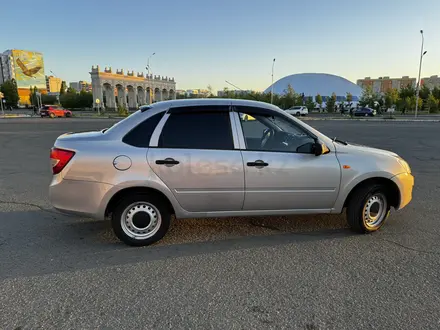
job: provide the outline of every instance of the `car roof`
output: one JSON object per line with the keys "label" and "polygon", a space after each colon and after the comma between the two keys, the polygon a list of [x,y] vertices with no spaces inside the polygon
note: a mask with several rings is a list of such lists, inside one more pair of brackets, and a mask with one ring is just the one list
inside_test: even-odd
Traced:
{"label": "car roof", "polygon": [[200,106],[207,105],[224,105],[256,107],[261,107],[270,109],[279,112],[283,112],[280,108],[271,104],[263,102],[251,100],[236,99],[218,98],[201,98],[199,99],[179,99],[175,100],[163,101],[151,104],[152,105],[141,106],[141,108],[150,108],[152,109],[178,107]]}

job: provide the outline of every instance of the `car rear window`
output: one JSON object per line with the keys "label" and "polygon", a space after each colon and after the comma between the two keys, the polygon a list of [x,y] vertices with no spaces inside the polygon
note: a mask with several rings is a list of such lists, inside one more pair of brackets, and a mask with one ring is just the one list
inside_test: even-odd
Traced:
{"label": "car rear window", "polygon": [[165,112],[160,112],[148,118],[144,121],[138,125],[125,135],[122,141],[125,143],[135,147],[146,148],[148,147],[152,135],[157,125],[162,118]]}

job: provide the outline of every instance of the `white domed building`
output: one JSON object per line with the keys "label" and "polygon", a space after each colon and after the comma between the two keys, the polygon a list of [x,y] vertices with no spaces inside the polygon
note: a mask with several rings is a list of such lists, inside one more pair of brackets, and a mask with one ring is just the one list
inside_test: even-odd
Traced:
{"label": "white domed building", "polygon": [[[317,94],[321,95],[324,101],[334,93],[336,94],[338,103],[339,102],[345,101],[347,93],[352,94],[354,103],[357,103],[362,93],[361,87],[342,77],[330,74],[316,73],[304,73],[300,74],[295,74],[287,76],[277,81],[273,85],[273,92],[280,95],[284,94],[290,84],[296,93],[302,94],[306,97],[313,97],[314,101]],[[265,93],[270,93],[272,89],[272,85],[265,90]]]}

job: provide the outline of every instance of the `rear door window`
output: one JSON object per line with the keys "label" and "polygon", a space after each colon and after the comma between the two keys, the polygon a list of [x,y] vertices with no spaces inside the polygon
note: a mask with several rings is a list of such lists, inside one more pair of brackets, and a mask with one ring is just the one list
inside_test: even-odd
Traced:
{"label": "rear door window", "polygon": [[229,115],[229,112],[225,111],[201,112],[193,112],[171,113],[164,126],[159,139],[159,147],[164,148],[197,149],[229,150],[234,149],[233,139]]}

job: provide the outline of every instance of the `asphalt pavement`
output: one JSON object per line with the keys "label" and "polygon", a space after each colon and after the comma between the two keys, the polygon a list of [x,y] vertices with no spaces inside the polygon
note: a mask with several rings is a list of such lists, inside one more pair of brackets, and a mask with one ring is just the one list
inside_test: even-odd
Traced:
{"label": "asphalt pavement", "polygon": [[175,220],[167,236],[158,244],[143,248],[129,248],[114,237],[108,222],[63,215],[51,209],[47,194],[50,179],[49,150],[57,136],[66,132],[106,128],[116,121],[111,120],[73,119],[19,119],[0,121],[0,329],[289,329],[440,329],[440,258],[439,229],[440,157],[438,153],[439,123],[410,122],[309,121],[312,126],[333,137],[394,151],[406,159],[412,168],[416,181],[413,202],[402,211],[393,213],[381,231],[371,235],[353,235],[347,228],[344,215],[335,215]]}

